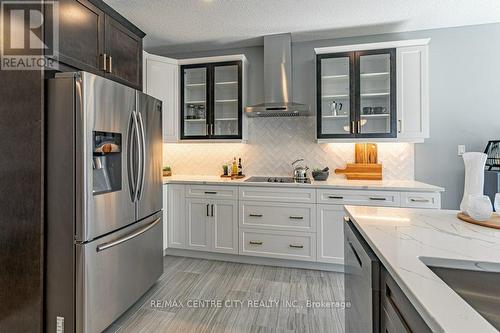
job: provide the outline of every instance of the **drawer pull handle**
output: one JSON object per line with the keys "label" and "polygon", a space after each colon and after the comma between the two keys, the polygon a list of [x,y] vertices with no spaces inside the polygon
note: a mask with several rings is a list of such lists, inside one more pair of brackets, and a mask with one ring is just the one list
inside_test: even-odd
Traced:
{"label": "drawer pull handle", "polygon": [[261,214],[249,214],[250,217],[263,217],[263,215]]}
{"label": "drawer pull handle", "polygon": [[288,218],[295,220],[302,220],[305,218],[302,216],[291,216]]}
{"label": "drawer pull handle", "polygon": [[386,201],[387,199],[388,198],[380,197],[370,197],[369,199],[373,201]]}
{"label": "drawer pull handle", "polygon": [[206,191],[203,193],[208,194],[217,194],[217,192],[213,191]]}
{"label": "drawer pull handle", "polygon": [[423,203],[427,203],[431,201],[429,199],[417,198],[411,198],[410,201],[412,202]]}
{"label": "drawer pull handle", "polygon": [[341,200],[345,198],[342,196],[328,196],[329,199],[337,199]]}
{"label": "drawer pull handle", "polygon": [[302,245],[298,245],[290,244],[289,246],[290,248],[294,248],[301,249],[305,247]]}
{"label": "drawer pull handle", "polygon": [[263,242],[261,241],[249,241],[249,244],[252,245],[263,245]]}

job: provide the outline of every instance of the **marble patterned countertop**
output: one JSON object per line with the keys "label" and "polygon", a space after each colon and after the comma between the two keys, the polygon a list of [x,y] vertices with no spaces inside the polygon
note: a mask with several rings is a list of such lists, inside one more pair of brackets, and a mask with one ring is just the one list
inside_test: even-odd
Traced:
{"label": "marble patterned countertop", "polygon": [[462,222],[456,218],[457,211],[347,206],[345,208],[352,221],[431,329],[435,332],[465,333],[474,332],[488,333],[499,332],[425,265],[424,261],[438,266],[462,268],[469,268],[500,272],[500,230],[486,228]]}
{"label": "marble patterned countertop", "polygon": [[445,190],[440,187],[416,181],[406,180],[385,180],[379,181],[357,180],[349,180],[331,177],[325,181],[313,181],[309,184],[297,183],[278,183],[256,182],[244,182],[248,177],[242,179],[234,180],[217,176],[187,175],[176,175],[168,177],[163,177],[163,184],[191,184],[214,185],[263,186],[267,187],[272,186],[288,187],[309,188],[344,189],[350,189],[354,190],[358,189],[369,190],[405,191],[440,192]]}

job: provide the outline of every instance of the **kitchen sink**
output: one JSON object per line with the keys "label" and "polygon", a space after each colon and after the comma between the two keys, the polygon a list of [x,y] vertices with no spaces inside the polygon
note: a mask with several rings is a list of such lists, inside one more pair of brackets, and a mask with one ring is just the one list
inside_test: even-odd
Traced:
{"label": "kitchen sink", "polygon": [[434,258],[420,258],[432,271],[493,326],[500,331],[500,265],[492,263],[480,263],[457,260],[450,260]]}

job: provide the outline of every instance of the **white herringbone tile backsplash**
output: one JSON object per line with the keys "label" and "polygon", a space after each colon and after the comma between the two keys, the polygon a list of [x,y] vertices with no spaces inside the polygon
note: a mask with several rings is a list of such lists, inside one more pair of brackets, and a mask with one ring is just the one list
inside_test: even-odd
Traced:
{"label": "white herringbone tile backsplash", "polygon": [[[315,122],[313,117],[292,118],[249,118],[248,139],[247,144],[235,143],[172,143],[164,144],[164,165],[170,165],[174,174],[181,175],[217,175],[222,173],[222,164],[231,161],[235,157],[241,157],[245,175],[272,175],[283,176],[292,174],[290,162],[296,159],[305,158],[305,164],[311,168],[321,168],[328,166],[332,171],[330,177],[344,177],[334,175],[333,170],[337,168],[344,168],[346,164],[354,162],[354,143],[339,143],[319,144],[315,142]],[[407,143],[378,143],[379,162],[383,164],[383,178],[390,180],[414,180],[414,145]]]}

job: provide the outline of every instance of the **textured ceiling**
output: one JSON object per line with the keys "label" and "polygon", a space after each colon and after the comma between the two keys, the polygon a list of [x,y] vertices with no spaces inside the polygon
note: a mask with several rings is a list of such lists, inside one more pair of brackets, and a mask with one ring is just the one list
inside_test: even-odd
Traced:
{"label": "textured ceiling", "polygon": [[170,53],[240,46],[261,45],[263,35],[286,32],[292,32],[293,40],[298,41],[379,33],[407,31],[478,24],[500,22],[500,0],[104,0],[111,6],[147,33],[144,44],[146,49],[164,48]]}

